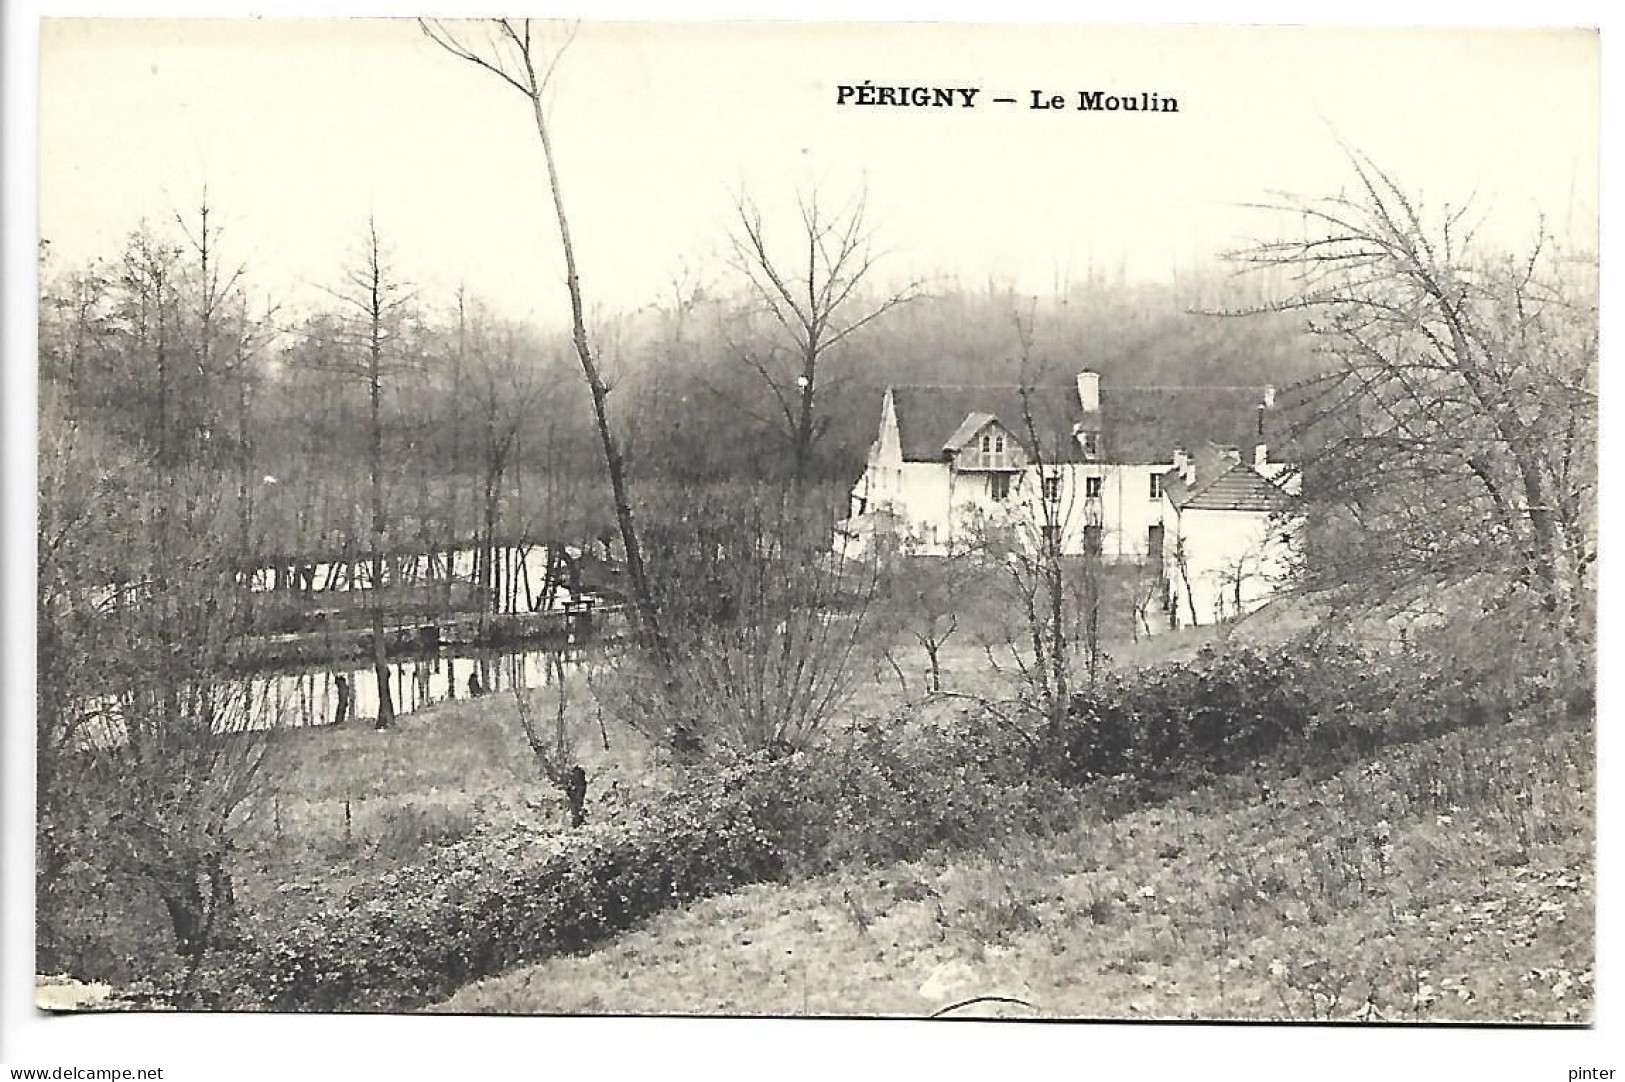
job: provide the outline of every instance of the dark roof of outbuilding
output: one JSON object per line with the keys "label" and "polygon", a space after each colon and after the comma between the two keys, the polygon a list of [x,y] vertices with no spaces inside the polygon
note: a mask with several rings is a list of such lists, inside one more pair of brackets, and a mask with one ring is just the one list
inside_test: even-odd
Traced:
{"label": "dark roof of outbuilding", "polygon": [[1254,511],[1272,512],[1288,507],[1292,498],[1281,488],[1245,463],[1231,458],[1217,445],[1209,444],[1195,451],[1195,485],[1187,485],[1176,468],[1163,475],[1162,487],[1169,500],[1179,509]]}
{"label": "dark roof of outbuilding", "polygon": [[[1090,428],[1100,433],[1098,461],[1123,464],[1151,464],[1168,462],[1175,447],[1200,447],[1209,441],[1239,447],[1249,459],[1258,437],[1259,409],[1265,390],[1260,387],[1102,387],[1100,411],[1085,412],[1078,402],[1076,385],[1032,387],[1028,395],[1045,462],[1077,462],[1086,461],[1074,432]],[[989,414],[1025,444],[1029,441],[1019,386],[915,386],[892,387],[903,456],[906,461],[942,461],[944,446],[971,414]]]}

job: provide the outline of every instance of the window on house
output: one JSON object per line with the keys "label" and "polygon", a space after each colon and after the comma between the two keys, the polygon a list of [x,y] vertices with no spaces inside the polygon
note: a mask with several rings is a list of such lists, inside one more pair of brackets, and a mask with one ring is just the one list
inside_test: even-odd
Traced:
{"label": "window on house", "polygon": [[1149,498],[1153,500],[1160,499],[1162,494],[1161,487],[1161,474],[1154,472],[1149,476]]}
{"label": "window on house", "polygon": [[1010,484],[1009,474],[999,473],[989,474],[989,496],[994,500],[1002,501],[1008,497]]}
{"label": "window on house", "polygon": [[997,454],[1003,454],[1005,450],[1005,440],[1003,434],[995,435],[994,444],[994,452]]}
{"label": "window on house", "polygon": [[1102,496],[1103,488],[1103,478],[1098,476],[1086,477],[1086,487],[1085,494],[1086,498],[1093,498],[1097,499]]}
{"label": "window on house", "polygon": [[1057,475],[1044,478],[1043,487],[1044,498],[1050,502],[1059,502],[1061,494],[1061,478]]}
{"label": "window on house", "polygon": [[986,454],[990,453],[992,445],[992,437],[985,433],[981,438],[980,448],[982,453]]}
{"label": "window on house", "polygon": [[1088,457],[1096,457],[1099,453],[1099,437],[1098,433],[1091,431],[1087,431],[1082,434],[1082,443],[1084,454]]}

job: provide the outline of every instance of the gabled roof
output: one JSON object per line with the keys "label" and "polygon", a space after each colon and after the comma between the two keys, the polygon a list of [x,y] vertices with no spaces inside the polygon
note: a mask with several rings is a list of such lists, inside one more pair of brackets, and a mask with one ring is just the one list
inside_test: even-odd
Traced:
{"label": "gabled roof", "polygon": [[1174,447],[1200,447],[1209,442],[1238,447],[1249,461],[1257,442],[1267,442],[1270,436],[1258,436],[1259,410],[1265,391],[1263,387],[1102,387],[1099,422],[1103,460],[1126,464],[1153,464],[1169,462]]}
{"label": "gabled roof", "polygon": [[[903,458],[907,461],[942,462],[947,447],[976,416],[997,421],[1032,454],[1020,389],[1014,386],[960,386],[904,386],[892,388]],[[1040,444],[1039,455],[1046,462],[1071,462],[1084,460],[1072,426],[1083,419],[1074,388],[1030,388],[1028,399]]]}
{"label": "gabled roof", "polygon": [[1195,485],[1187,485],[1177,468],[1163,475],[1161,486],[1168,499],[1179,509],[1272,512],[1286,508],[1293,501],[1285,491],[1244,462],[1235,460],[1225,453],[1225,449],[1211,443],[1195,452]]}
{"label": "gabled roof", "polygon": [[[1155,464],[1168,462],[1174,447],[1198,447],[1210,441],[1239,447],[1248,460],[1257,441],[1258,409],[1264,393],[1263,387],[1102,387],[1100,411],[1082,410],[1075,385],[1030,387],[1028,395],[1045,462],[1087,462],[1076,437],[1077,431],[1092,430],[1100,433],[1097,461],[1119,464]],[[892,390],[904,460],[941,462],[945,449],[974,415],[989,415],[1016,437],[1031,455],[1020,389],[1015,386],[894,386]]]}
{"label": "gabled roof", "polygon": [[966,416],[965,420],[945,442],[941,450],[946,453],[956,453],[975,438],[978,433],[990,423],[997,423],[997,419],[992,414],[983,412],[972,412]]}

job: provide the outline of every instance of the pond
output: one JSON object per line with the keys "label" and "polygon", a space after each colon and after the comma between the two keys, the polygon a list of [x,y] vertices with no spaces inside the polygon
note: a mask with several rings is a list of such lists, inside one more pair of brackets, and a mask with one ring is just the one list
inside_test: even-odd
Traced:
{"label": "pond", "polygon": [[[335,663],[267,670],[235,677],[216,686],[213,697],[217,713],[215,731],[228,732],[328,725],[339,721],[340,679],[348,686],[349,700],[346,721],[350,724],[371,724],[377,718],[379,697],[377,676],[370,663],[349,659]],[[586,653],[581,647],[490,650],[444,647],[439,650],[391,660],[388,665],[390,687],[397,717],[446,701],[507,692],[515,688],[544,688],[580,670]],[[123,705],[115,696],[98,696],[88,704],[93,721],[80,736],[89,744],[107,746],[122,744],[126,738]]]}
{"label": "pond", "polygon": [[[509,651],[479,651],[447,648],[422,656],[392,659],[388,664],[390,689],[397,716],[445,701],[471,697],[471,693],[492,694],[520,688],[550,687],[557,679],[560,666],[568,674],[581,666],[583,650],[576,648],[534,648]],[[261,716],[252,722],[252,727],[299,727],[335,723],[339,706],[339,679],[346,681],[349,691],[348,718],[369,723],[377,718],[379,699],[378,680],[372,665],[356,658],[335,664],[251,675],[241,678],[243,705]]]}

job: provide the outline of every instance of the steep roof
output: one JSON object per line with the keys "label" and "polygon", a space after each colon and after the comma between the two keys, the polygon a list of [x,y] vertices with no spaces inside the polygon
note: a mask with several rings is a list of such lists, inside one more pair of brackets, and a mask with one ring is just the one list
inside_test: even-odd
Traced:
{"label": "steep roof", "polygon": [[[957,386],[905,386],[892,388],[903,458],[907,461],[943,461],[944,449],[973,413],[996,420],[1026,446],[1028,435],[1020,388],[1013,386]],[[1084,460],[1072,428],[1085,417],[1078,405],[1075,389],[1046,387],[1031,389],[1028,396],[1039,441],[1041,457],[1047,462],[1071,462]]]}
{"label": "steep roof", "polygon": [[1151,464],[1168,462],[1175,447],[1200,447],[1209,442],[1238,447],[1249,459],[1256,443],[1269,438],[1258,436],[1259,407],[1264,395],[1263,387],[1102,387],[1100,419],[1102,458],[1107,461],[1128,464]]}
{"label": "steep roof", "polygon": [[964,421],[945,442],[941,450],[945,452],[956,452],[960,450],[976,436],[988,423],[996,421],[994,415],[984,412],[974,412],[967,415]]}
{"label": "steep roof", "polygon": [[[1265,390],[1260,387],[1107,387],[1100,389],[1101,410],[1085,412],[1079,404],[1075,385],[1031,387],[1028,395],[1046,462],[1079,462],[1086,461],[1074,433],[1082,428],[1100,432],[1098,461],[1122,464],[1154,464],[1168,461],[1174,447],[1199,447],[1209,441],[1239,447],[1249,459],[1257,441],[1258,408]],[[892,387],[903,456],[906,461],[941,461],[944,449],[972,414],[988,414],[1026,444],[1027,430],[1018,386],[915,386]]]}
{"label": "steep roof", "polygon": [[1288,507],[1292,500],[1285,491],[1244,462],[1234,460],[1220,447],[1211,443],[1195,451],[1195,485],[1187,485],[1176,468],[1163,475],[1162,488],[1174,506],[1181,509],[1273,512]]}

